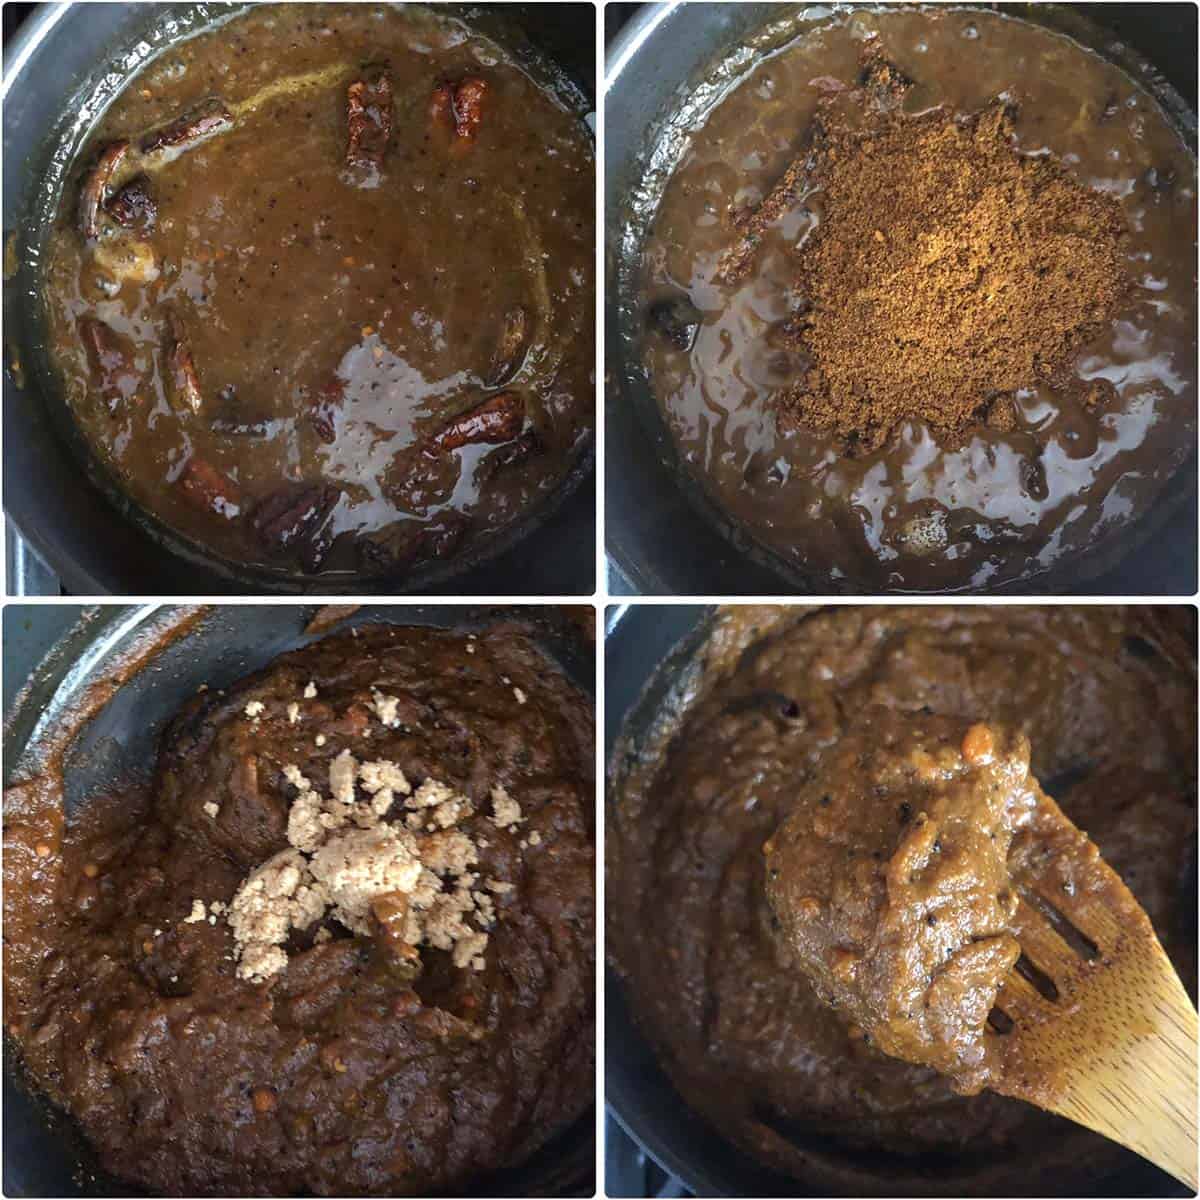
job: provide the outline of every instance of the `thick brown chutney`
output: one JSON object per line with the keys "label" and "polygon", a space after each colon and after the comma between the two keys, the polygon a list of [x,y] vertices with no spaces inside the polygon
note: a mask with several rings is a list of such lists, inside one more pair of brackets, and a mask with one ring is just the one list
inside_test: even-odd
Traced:
{"label": "thick brown chutney", "polygon": [[[106,1170],[155,1194],[409,1194],[458,1189],[482,1173],[519,1163],[582,1114],[592,1101],[594,960],[592,724],[589,703],[519,630],[497,628],[474,640],[455,633],[380,625],[324,639],[221,691],[201,693],[172,721],[165,734],[153,786],[92,798],[63,825],[60,792],[43,778],[16,785],[5,795],[5,1023],[35,1084],[75,1117]],[[470,797],[475,811],[459,825],[479,846],[478,879],[494,881],[495,919],[480,969],[457,969],[446,951],[422,946],[419,973],[396,972],[385,929],[354,936],[330,917],[290,937],[286,969],[261,985],[237,977],[231,931],[224,918],[187,920],[195,899],[227,905],[249,869],[288,845],[287,811],[296,791],[282,776],[288,764],[317,781],[345,749],[398,764],[415,786],[434,776]],[[498,785],[521,805],[521,824],[499,827],[486,797]],[[376,719],[374,689],[397,700],[393,726]]]}
{"label": "thick brown chutney", "polygon": [[[773,928],[763,848],[799,803],[820,807],[821,795],[809,788],[843,752],[861,745],[864,712],[880,708],[934,730],[994,721],[1030,743],[1032,772],[1129,885],[1194,995],[1195,947],[1183,882],[1194,855],[1196,709],[1192,633],[1177,634],[1182,652],[1153,610],[1111,608],[846,608],[815,611],[755,608],[720,612],[702,652],[706,670],[680,712],[637,762],[619,772],[609,805],[607,888],[610,956],[625,982],[635,1015],[685,1101],[739,1146],[771,1166],[821,1180],[829,1189],[891,1191],[973,1187],[1001,1195],[1026,1186],[1035,1155],[1041,1183],[1110,1169],[1119,1148],[1025,1104],[991,1094],[957,1095],[942,1075],[883,1054],[819,997]],[[1020,741],[1006,760],[1019,776]],[[863,864],[865,891],[878,863]],[[963,824],[954,834],[968,843],[973,833]],[[979,923],[994,933],[999,913]]]}
{"label": "thick brown chutney", "polygon": [[999,986],[1021,952],[1010,927],[1019,900],[1008,869],[1014,833],[1028,823],[1042,794],[1029,775],[1029,739],[967,719],[903,713],[872,706],[823,758],[821,768],[799,788],[794,808],[764,846],[767,897],[783,956],[793,956],[819,997],[842,1014],[851,1037],[865,1039],[887,1055],[937,1069],[964,1092],[979,1092],[999,1054],[984,1028]]}

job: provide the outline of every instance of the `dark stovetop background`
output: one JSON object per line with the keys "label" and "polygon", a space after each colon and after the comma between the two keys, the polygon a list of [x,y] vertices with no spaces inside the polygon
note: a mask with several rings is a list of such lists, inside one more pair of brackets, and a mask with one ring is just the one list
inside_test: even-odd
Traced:
{"label": "dark stovetop background", "polygon": [[[35,553],[6,518],[5,523],[5,569],[6,591],[9,596],[32,595],[63,595],[58,579]],[[3,43],[6,48],[10,38],[37,5],[30,3],[10,2],[3,5],[2,14]]]}
{"label": "dark stovetop background", "polygon": [[31,3],[17,3],[5,3],[3,7],[3,36],[5,43],[35,6]]}
{"label": "dark stovetop background", "polygon": [[[605,1116],[605,1163],[604,1167],[605,1193],[612,1197],[667,1198],[692,1196],[681,1181],[666,1172],[629,1137],[609,1113]],[[606,45],[628,21],[641,4],[615,1],[604,6],[604,30]],[[609,590],[614,594],[622,594],[624,590],[616,577],[616,572],[609,571]]]}

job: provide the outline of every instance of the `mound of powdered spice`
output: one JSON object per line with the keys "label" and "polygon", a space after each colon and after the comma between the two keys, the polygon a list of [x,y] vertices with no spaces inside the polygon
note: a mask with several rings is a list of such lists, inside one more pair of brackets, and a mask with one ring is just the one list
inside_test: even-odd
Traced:
{"label": "mound of powdered spice", "polygon": [[878,108],[853,129],[818,121],[808,156],[784,178],[788,196],[809,195],[820,205],[821,220],[800,255],[796,291],[799,312],[786,328],[786,339],[806,365],[803,376],[776,396],[781,425],[822,431],[840,437],[849,453],[878,448],[899,420],[918,417],[945,434],[984,420],[1003,429],[1014,424],[1013,393],[1042,384],[1076,392],[1092,404],[1103,392],[1078,380],[1072,366],[1078,351],[1112,319],[1130,284],[1123,246],[1127,226],[1117,200],[1082,184],[1051,156],[1024,156],[1013,147],[1011,108],[1000,102],[966,118],[939,109],[916,117]]}

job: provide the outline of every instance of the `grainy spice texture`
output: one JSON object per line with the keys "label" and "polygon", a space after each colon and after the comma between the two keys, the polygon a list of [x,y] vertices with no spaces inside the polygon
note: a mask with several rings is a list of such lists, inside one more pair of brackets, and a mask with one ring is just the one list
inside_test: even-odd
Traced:
{"label": "grainy spice texture", "polygon": [[[1186,482],[1196,423],[1196,160],[1178,129],[1137,81],[1100,56],[1017,15],[940,5],[787,7],[769,27],[770,54],[747,54],[754,42],[733,44],[709,81],[729,80],[712,104],[678,106],[671,127],[688,136],[660,140],[654,162],[671,171],[639,246],[637,305],[622,317],[675,450],[670,458],[802,593],[979,592],[1054,571],[1060,588],[1074,587],[1068,561],[1080,554],[1119,558],[1131,525]],[[1105,302],[1110,278],[1113,203],[1128,222],[1119,253],[1133,279],[1126,295],[1092,336],[1085,336],[1092,301]],[[831,311],[815,311],[799,277],[825,254]],[[955,136],[949,113],[966,123],[956,155],[915,168],[912,153]],[[896,161],[868,161],[855,139],[906,150]],[[1060,388],[1047,378],[1065,352],[1078,375]],[[825,161],[831,135],[849,157]],[[1081,184],[1105,195],[1076,192],[1056,165]],[[1016,108],[997,116],[998,97]]]}
{"label": "grainy spice texture", "polygon": [[1012,148],[1011,107],[1001,101],[965,119],[941,110],[915,117],[877,110],[861,129],[822,123],[803,178],[823,216],[800,258],[794,289],[799,310],[788,332],[809,365],[802,378],[781,390],[776,401],[782,423],[839,434],[853,450],[879,446],[899,421],[914,416],[950,433],[982,419],[1001,429],[1012,425],[1012,394],[1040,384],[1088,390],[1072,372],[1076,352],[1112,318],[1131,286],[1123,253],[1127,223],[1117,199],[1079,184],[1052,156],[1028,157]]}

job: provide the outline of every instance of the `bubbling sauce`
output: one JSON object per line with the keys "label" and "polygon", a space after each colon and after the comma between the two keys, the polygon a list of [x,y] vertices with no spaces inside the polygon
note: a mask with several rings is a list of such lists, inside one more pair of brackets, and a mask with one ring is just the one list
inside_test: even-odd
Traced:
{"label": "bubbling sauce", "polygon": [[[644,247],[641,284],[644,367],[684,465],[732,518],[796,571],[838,586],[912,591],[991,587],[1031,577],[1114,535],[1148,510],[1187,459],[1195,443],[1195,160],[1156,102],[1129,75],[1066,37],[1020,20],[975,10],[862,10],[795,24],[788,41],[758,59],[694,128],[663,195]],[[1010,394],[1012,415],[999,425],[980,418],[952,435],[913,415],[897,421],[882,444],[851,455],[832,433],[777,420],[776,399],[797,381],[804,364],[780,346],[793,313],[791,291],[806,244],[820,229],[820,197],[799,196],[762,230],[749,271],[730,282],[720,265],[738,239],[735,217],[760,205],[803,151],[817,109],[831,94],[838,116],[851,117],[865,47],[875,45],[908,81],[899,110],[907,118],[940,108],[967,117],[1004,98],[1015,102],[1011,142],[1021,155],[1053,157],[1078,182],[1118,200],[1130,232],[1121,249],[1134,285],[1101,330],[1077,350],[1069,387],[1033,378]]]}
{"label": "bubbling sauce", "polygon": [[[45,293],[52,355],[77,427],[119,491],[195,547],[273,575],[404,576],[419,564],[459,554],[532,513],[581,468],[593,421],[592,291],[594,163],[582,96],[532,56],[442,13],[412,5],[263,5],[171,46],[128,82],[91,136],[66,187],[48,248]],[[111,186],[86,201],[96,162],[130,145]],[[179,121],[191,121],[195,136],[169,144]]]}

